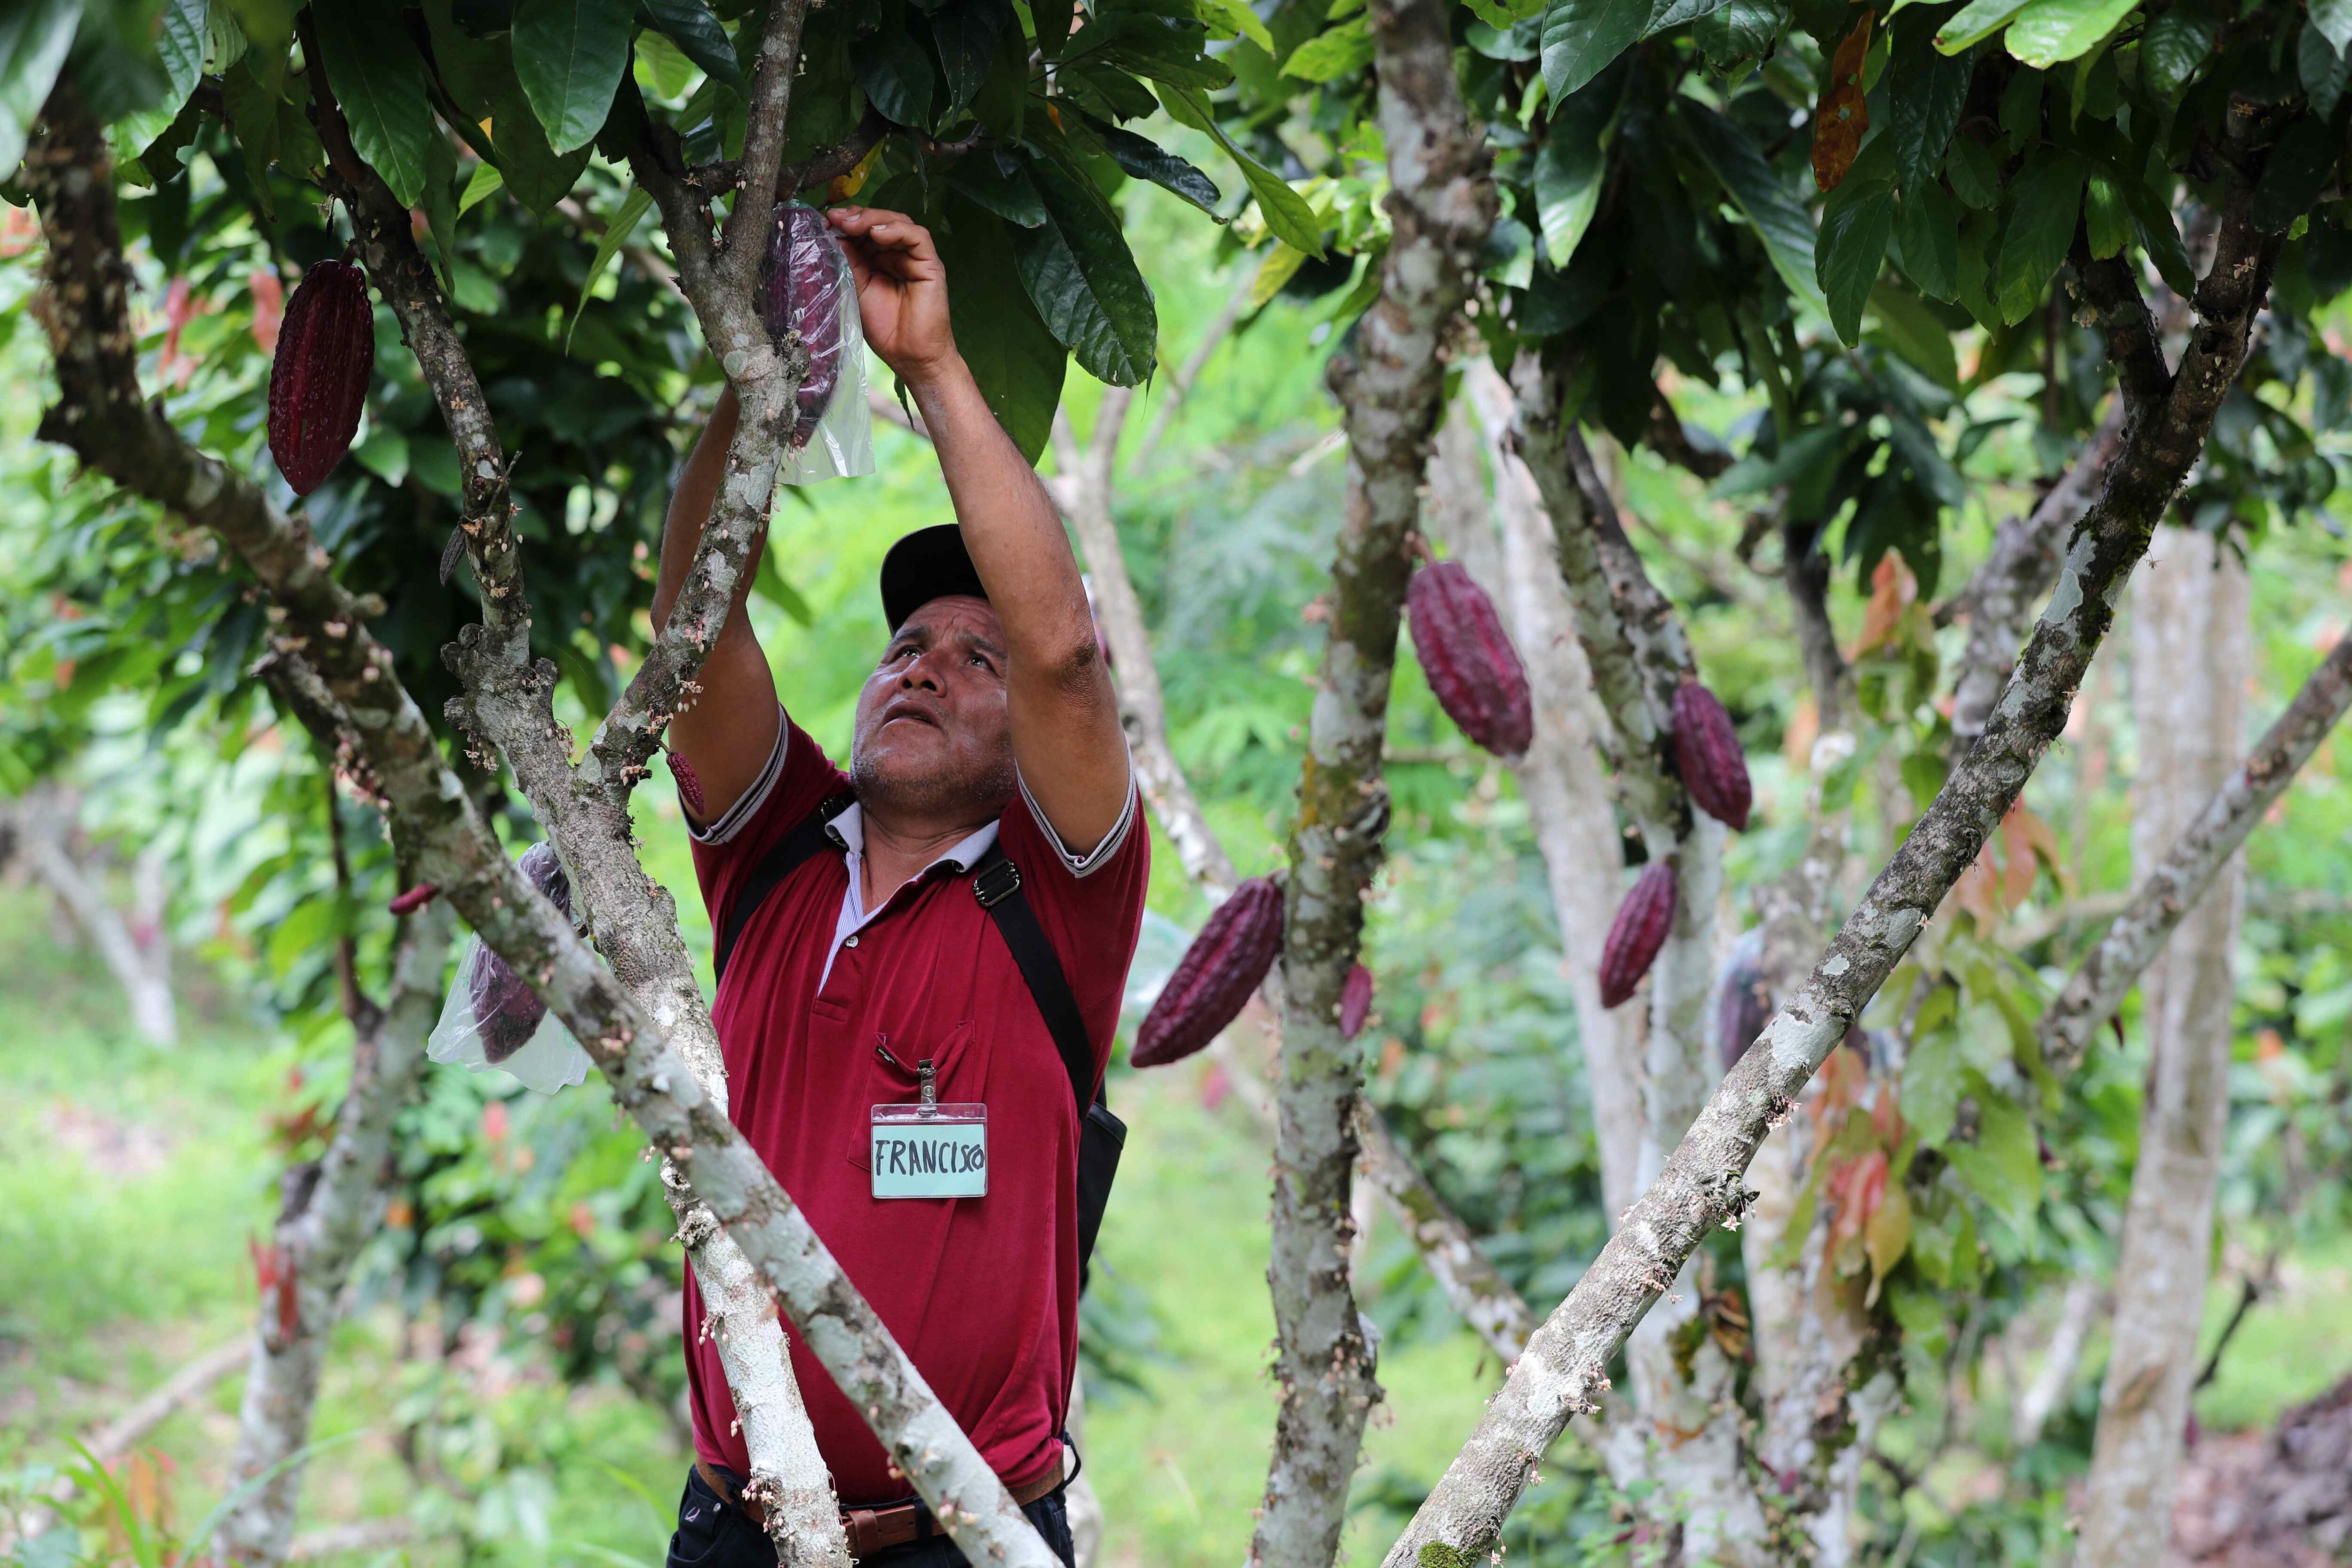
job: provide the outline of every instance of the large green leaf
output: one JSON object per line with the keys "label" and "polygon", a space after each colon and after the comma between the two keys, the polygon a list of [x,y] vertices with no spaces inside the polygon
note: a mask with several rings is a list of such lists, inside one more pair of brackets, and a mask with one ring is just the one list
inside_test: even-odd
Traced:
{"label": "large green leaf", "polygon": [[1860,162],[1824,203],[1817,255],[1817,275],[1832,322],[1842,341],[1851,346],[1859,341],[1861,315],[1878,277],[1894,224],[1894,188],[1887,180],[1862,175]]}
{"label": "large green leaf", "polygon": [[2024,8],[2027,0],[1974,0],[1945,21],[1935,36],[1935,47],[1948,54],[1957,54],[2003,27]]}
{"label": "large green leaf", "polygon": [[2125,179],[2122,191],[2138,238],[2167,285],[2185,300],[2194,293],[2196,283],[2176,221],[2165,200],[2140,180]]}
{"label": "large green leaf", "polygon": [[1139,271],[1116,216],[1085,177],[1049,157],[1034,160],[1029,169],[1048,216],[1038,228],[1016,231],[1012,237],[1021,280],[1045,323],[1088,374],[1111,385],[1137,385],[1149,377],[1156,364],[1157,320],[1152,294]]}
{"label": "large green leaf", "polygon": [[589,145],[602,129],[628,59],[634,15],[629,0],[517,0],[510,36],[514,72],[554,152],[560,155]]}
{"label": "large green leaf", "polygon": [[[2177,94],[2210,55],[2219,34],[2219,16],[2198,0],[2186,0],[2150,20],[2143,37],[2140,52],[2142,86],[2159,103]],[[2352,17],[2352,3],[2344,5],[2348,19]]]}
{"label": "large green leaf", "polygon": [[1136,133],[1089,117],[1086,127],[1127,174],[1162,186],[1213,216],[1221,195],[1218,186],[1203,173],[1181,156]]}
{"label": "large green leaf", "polygon": [[2137,7],[2141,0],[2031,0],[2011,26],[2003,42],[2010,55],[2038,69],[2081,57],[2105,38],[2127,14]]}
{"label": "large green leaf", "polygon": [[2258,227],[2273,231],[2284,230],[2311,208],[2335,169],[2338,145],[2326,121],[2306,115],[2290,126],[2273,147],[2252,204],[2252,216]]}
{"label": "large green leaf", "polygon": [[1744,132],[1693,98],[1677,99],[1675,119],[1685,131],[1692,148],[1757,233],[1775,270],[1797,300],[1824,313],[1828,308],[1817,281],[1816,240],[1812,221]]}
{"label": "large green leaf", "polygon": [[1310,82],[1323,83],[1359,76],[1371,62],[1375,51],[1366,19],[1359,16],[1307,40],[1293,50],[1282,67],[1282,75]]}
{"label": "large green leaf", "polygon": [[166,0],[157,40],[158,54],[167,79],[170,104],[175,106],[184,101],[201,78],[207,42],[210,0]]}
{"label": "large green leaf", "polygon": [[2341,53],[2352,52],[2352,0],[2310,0],[2309,12],[2311,25],[2318,28]]}
{"label": "large green leaf", "polygon": [[1047,445],[1066,369],[1067,354],[1025,294],[1008,228],[992,216],[951,195],[948,207],[950,222],[936,237],[947,272],[952,323],[958,348],[997,419],[1026,458],[1034,464]]}
{"label": "large green leaf", "polygon": [[931,13],[929,21],[949,92],[948,113],[952,117],[971,103],[985,80],[997,53],[999,36],[1006,26],[1014,25],[1009,0],[954,0]]}
{"label": "large green leaf", "polygon": [[1049,220],[1047,211],[1025,166],[1003,150],[983,149],[959,160],[950,174],[950,182],[961,195],[1005,221],[1024,228],[1036,228]]}
{"label": "large green leaf", "polygon": [[447,137],[436,135],[428,140],[425,180],[423,201],[435,258],[445,291],[455,293],[456,237],[458,209],[455,182],[457,163],[456,154]]}
{"label": "large green leaf", "polygon": [[[1920,299],[1893,278],[1881,278],[1870,293],[1870,309],[1878,321],[1877,335],[1904,360],[1948,391],[1958,393],[1960,381],[1950,331]],[[1897,422],[1897,430],[1908,430],[1908,423]]]}
{"label": "large green leaf", "polygon": [[859,80],[875,109],[896,124],[928,127],[936,79],[930,58],[919,40],[903,29],[884,28],[856,51]]}
{"label": "large green leaf", "polygon": [[710,78],[740,91],[743,82],[732,43],[704,0],[637,0],[638,21],[669,38],[681,52]]}
{"label": "large green leaf", "polygon": [[1698,19],[1720,8],[1727,0],[1552,0],[1544,16],[1541,30],[1540,67],[1548,89],[1555,101],[1565,100],[1617,58],[1631,45],[1663,29]]}
{"label": "large green leaf", "polygon": [[1325,254],[1320,220],[1307,201],[1276,174],[1233,142],[1196,89],[1163,86],[1160,96],[1172,119],[1212,136],[1241,170],[1271,234],[1306,254],[1319,258]]}
{"label": "large green leaf", "polygon": [[2038,1140],[2027,1115],[2016,1103],[1992,1089],[1983,1078],[1970,1071],[1965,1080],[1977,1103],[1979,1115],[1975,1142],[1948,1143],[1944,1152],[1960,1178],[2022,1236],[2030,1236],[2041,1194],[2042,1175]]}
{"label": "large green leaf", "polygon": [[632,186],[614,217],[607,224],[584,277],[563,341],[564,353],[569,353],[572,334],[597,282],[653,205],[652,195],[640,186]]}
{"label": "large green leaf", "polygon": [[1888,134],[1894,141],[1896,175],[1906,194],[1932,182],[1943,161],[1960,117],[1973,71],[1972,59],[1928,49],[1914,49],[1898,54],[1889,73],[1887,94]]}
{"label": "large green leaf", "polygon": [[81,0],[33,0],[28,4],[13,5],[0,15],[0,176],[13,175],[23,157],[28,128],[48,95],[73,42],[82,9]]}
{"label": "large green leaf", "polygon": [[415,206],[424,195],[429,145],[436,134],[423,63],[393,7],[370,4],[320,5],[312,10],[328,79],[348,121],[353,150],[382,176],[402,206]]}
{"label": "large green leaf", "polygon": [[2004,321],[2014,325],[2037,309],[2047,285],[2065,258],[2081,211],[2086,168],[2082,157],[2068,151],[2040,153],[2013,182],[2009,223],[2000,252],[1998,301]]}
{"label": "large green leaf", "polygon": [[1788,0],[1731,0],[1696,21],[1692,37],[1709,62],[1720,68],[1769,54],[1790,22]]}
{"label": "large green leaf", "polygon": [[2088,175],[2085,188],[2084,216],[2089,252],[2095,259],[2106,259],[2118,255],[2130,237],[2131,223],[2122,179],[2109,168],[2093,167]]}
{"label": "large green leaf", "polygon": [[1619,95],[1606,82],[1592,84],[1569,100],[1554,115],[1536,160],[1533,186],[1545,249],[1553,268],[1566,268],[1595,214],[1608,162],[1607,156]]}
{"label": "large green leaf", "polygon": [[1944,300],[1956,300],[1959,289],[1958,244],[1960,217],[1958,206],[1943,188],[1932,181],[1905,191],[1895,215],[1895,242],[1901,249],[1903,270],[1923,295]]}
{"label": "large green leaf", "polygon": [[2347,78],[2347,59],[2315,25],[2306,24],[2298,40],[2298,77],[2306,92],[2312,110],[2322,117],[2331,116],[2344,92]]}

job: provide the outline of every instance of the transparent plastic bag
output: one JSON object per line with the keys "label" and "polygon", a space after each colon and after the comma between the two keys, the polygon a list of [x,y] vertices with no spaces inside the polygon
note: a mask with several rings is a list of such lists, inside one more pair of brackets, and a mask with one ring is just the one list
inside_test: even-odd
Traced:
{"label": "transparent plastic bag", "polygon": [[[475,1071],[501,1070],[544,1095],[583,1081],[592,1064],[585,1050],[512,969],[477,936],[469,939],[460,956],[457,976],[427,1047],[429,1060],[463,1065]],[[568,918],[573,918],[568,879],[551,846],[543,842],[530,847],[519,866],[527,879]]]}
{"label": "transparent plastic bag", "polygon": [[787,331],[798,330],[811,362],[799,393],[799,416],[780,477],[785,484],[801,485],[837,477],[862,477],[875,472],[865,349],[855,280],[840,237],[821,211],[800,202],[778,204],[755,300],[771,334],[780,340]]}

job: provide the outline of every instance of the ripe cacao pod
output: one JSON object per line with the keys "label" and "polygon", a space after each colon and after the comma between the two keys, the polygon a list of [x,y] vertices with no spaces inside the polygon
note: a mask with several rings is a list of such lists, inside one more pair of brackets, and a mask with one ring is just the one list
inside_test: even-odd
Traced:
{"label": "ripe cacao pod", "polygon": [[1726,1071],[1734,1066],[1772,1018],[1772,1002],[1760,968],[1761,928],[1744,934],[1733,948],[1717,999],[1717,1020],[1719,1056]]}
{"label": "ripe cacao pod", "polygon": [[356,268],[331,258],[311,266],[286,305],[276,344],[268,388],[267,426],[268,445],[282,476],[298,497],[315,490],[348,453],[358,426],[373,370],[374,345],[373,311],[363,274]]}
{"label": "ripe cacao pod", "polygon": [[1272,966],[1282,940],[1284,900],[1281,886],[1270,876],[1245,880],[1213,914],[1176,966],[1139,1029],[1130,1062],[1140,1068],[1180,1061],[1207,1046],[1238,1014]]}
{"label": "ripe cacao pod", "polygon": [[1604,943],[1599,975],[1601,1000],[1604,1007],[1616,1007],[1632,997],[1663,946],[1673,924],[1677,894],[1677,879],[1672,865],[1655,860],[1645,868],[1618,910]]}
{"label": "ripe cacao pod", "polygon": [[1737,831],[1744,831],[1749,818],[1753,793],[1743,752],[1728,713],[1709,689],[1696,679],[1686,678],[1676,689],[1672,709],[1673,748],[1677,770],[1695,805]]}
{"label": "ripe cacao pod", "polygon": [[[468,991],[475,1025],[482,1043],[485,1060],[494,1064],[506,1060],[527,1044],[539,1028],[547,1010],[544,1003],[499,955],[484,944],[473,968]],[[551,846],[542,842],[532,846],[522,857],[519,868],[532,885],[569,919],[572,910],[568,879]]]}
{"label": "ripe cacao pod", "polygon": [[1427,565],[1414,574],[1407,591],[1412,638],[1428,682],[1445,712],[1473,742],[1498,756],[1524,755],[1532,739],[1532,705],[1526,672],[1491,600],[1459,563],[1445,562]]}
{"label": "ripe cacao pod", "polygon": [[1339,1023],[1343,1038],[1352,1040],[1360,1032],[1368,1019],[1374,996],[1374,980],[1370,971],[1360,963],[1351,966],[1344,981],[1339,1005]]}
{"label": "ripe cacao pod", "polygon": [[810,363],[797,393],[797,417],[789,444],[795,450],[807,445],[839,384],[845,344],[842,328],[843,293],[852,283],[839,237],[822,211],[794,201],[776,205],[755,301],[772,340],[781,345],[788,333],[797,331]]}

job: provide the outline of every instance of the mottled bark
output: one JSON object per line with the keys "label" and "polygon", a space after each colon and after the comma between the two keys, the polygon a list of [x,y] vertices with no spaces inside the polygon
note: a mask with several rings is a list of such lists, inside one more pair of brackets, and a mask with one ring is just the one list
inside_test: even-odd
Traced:
{"label": "mottled bark", "polygon": [[[2151,385],[2142,366],[2127,376],[2125,442],[2100,498],[2078,529],[2055,589],[1984,731],[1842,927],[1811,974],[1730,1072],[1664,1170],[1569,1297],[1545,1321],[1468,1441],[1388,1555],[1388,1567],[1460,1568],[1491,1550],[1537,1463],[1574,1412],[1591,1407],[1607,1362],[1663,1294],[1708,1229],[1737,1215],[1746,1200],[1741,1178],[1770,1124],[1783,1116],[1986,841],[2062,727],[2074,689],[2113,619],[2113,603],[2204,446],[2217,408],[2242,364],[2249,335],[2277,260],[2278,240],[2252,225],[2250,195],[2263,160],[2250,146],[2254,110],[2231,107],[2231,172],[2214,265],[2197,294],[2199,318],[2179,373]],[[2077,255],[2088,312],[2118,361],[2136,361],[2153,339],[2147,311],[2129,270]]]}
{"label": "mottled bark", "polygon": [[[2201,1328],[2229,1091],[2234,977],[2232,959],[2242,906],[2242,864],[2233,856],[2215,875],[2142,979],[2150,1058],[2136,1166],[2116,1279],[2116,1310],[2075,1560],[2084,1568],[2134,1568],[2163,1558]],[[2242,692],[2252,666],[2246,573],[2231,546],[2211,535],[2168,527],[2158,532],[2134,593],[2132,686],[2140,760],[2134,782],[2133,856],[2144,867],[2158,863],[2232,769],[2242,731]]]}
{"label": "mottled bark", "polygon": [[140,395],[126,306],[126,279],[104,141],[68,81],[52,98],[25,172],[49,240],[41,304],[63,396],[43,421],[42,436],[72,447],[89,467],[224,540],[269,594],[277,651],[310,662],[343,711],[384,800],[397,851],[546,1001],[610,1080],[616,1099],[669,1156],[739,1244],[800,1331],[950,1534],[975,1562],[1049,1568],[1055,1559],[795,1207],[636,1002],[509,859],[440,753],[432,731],[395,676],[393,658],[367,628],[362,605],[331,576],[332,558],[251,482],[186,443]]}
{"label": "mottled bark", "polygon": [[2050,1417],[2067,1398],[2093,1328],[2105,1317],[2105,1287],[2095,1277],[2080,1276],[2070,1281],[2062,1298],[2059,1315],[2042,1360],[2031,1381],[2017,1394],[2012,1414],[2011,1438],[2012,1449],[2021,1453],[2037,1444]]}
{"label": "mottled bark", "polygon": [[1359,324],[1353,358],[1334,360],[1330,374],[1348,439],[1348,478],[1318,691],[1309,719],[1297,816],[1290,837],[1282,960],[1284,1001],[1268,1275],[1276,1327],[1274,1375],[1282,1394],[1273,1456],[1249,1560],[1274,1568],[1327,1568],[1336,1555],[1364,1424],[1381,1394],[1373,1375],[1374,1343],[1357,1308],[1347,1269],[1362,1053],[1337,1026],[1343,982],[1360,950],[1364,893],[1380,865],[1391,806],[1381,766],[1386,716],[1420,487],[1442,408],[1445,352],[1496,207],[1486,147],[1467,119],[1454,79],[1447,8],[1437,0],[1371,0],[1367,8],[1378,76],[1377,114],[1390,162],[1391,237],[1378,297]]}
{"label": "mottled bark", "polygon": [[272,1234],[268,1272],[240,1406],[238,1435],[230,1467],[232,1488],[259,1482],[226,1510],[215,1538],[223,1561],[245,1568],[264,1568],[283,1560],[293,1531],[306,1466],[291,1459],[307,1442],[324,1357],[352,1265],[383,1222],[394,1120],[415,1094],[424,1064],[426,1041],[441,1009],[444,973],[454,922],[437,901],[404,921],[385,1003],[352,1020],[356,1036],[352,1075],[329,1146],[318,1164],[294,1167],[284,1178],[284,1205]]}

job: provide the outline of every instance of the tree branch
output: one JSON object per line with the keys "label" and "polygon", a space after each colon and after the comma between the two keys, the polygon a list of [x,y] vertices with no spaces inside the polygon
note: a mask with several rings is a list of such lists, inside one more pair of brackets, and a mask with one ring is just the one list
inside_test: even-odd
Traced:
{"label": "tree branch", "polygon": [[1435,1561],[1462,1564],[1489,1551],[1539,1458],[1573,1413],[1591,1406],[1606,1364],[1709,1230],[1743,1206],[1742,1175],[1770,1125],[1786,1112],[1986,841],[2062,727],[2076,685],[2114,618],[2113,605],[2203,446],[2221,402],[2240,366],[2278,253],[2278,238],[2254,229],[2239,174],[2225,204],[2215,275],[2230,274],[2227,287],[2200,289],[2201,322],[2178,379],[2153,405],[2146,385],[2130,385],[2124,448],[2107,477],[2105,492],[2077,531],[2056,589],[1984,731],[1832,941],[1828,952],[1721,1085],[1672,1159],[1566,1300],[1546,1321],[1465,1447],[1387,1557],[1387,1568],[1423,1563],[1424,1547],[1442,1548]]}
{"label": "tree branch", "polygon": [[745,192],[779,192],[793,89],[800,61],[800,40],[811,0],[774,0],[769,7],[746,98],[746,117],[735,202],[727,217],[717,268],[728,290],[748,300],[762,262],[774,200],[746,199]]}

